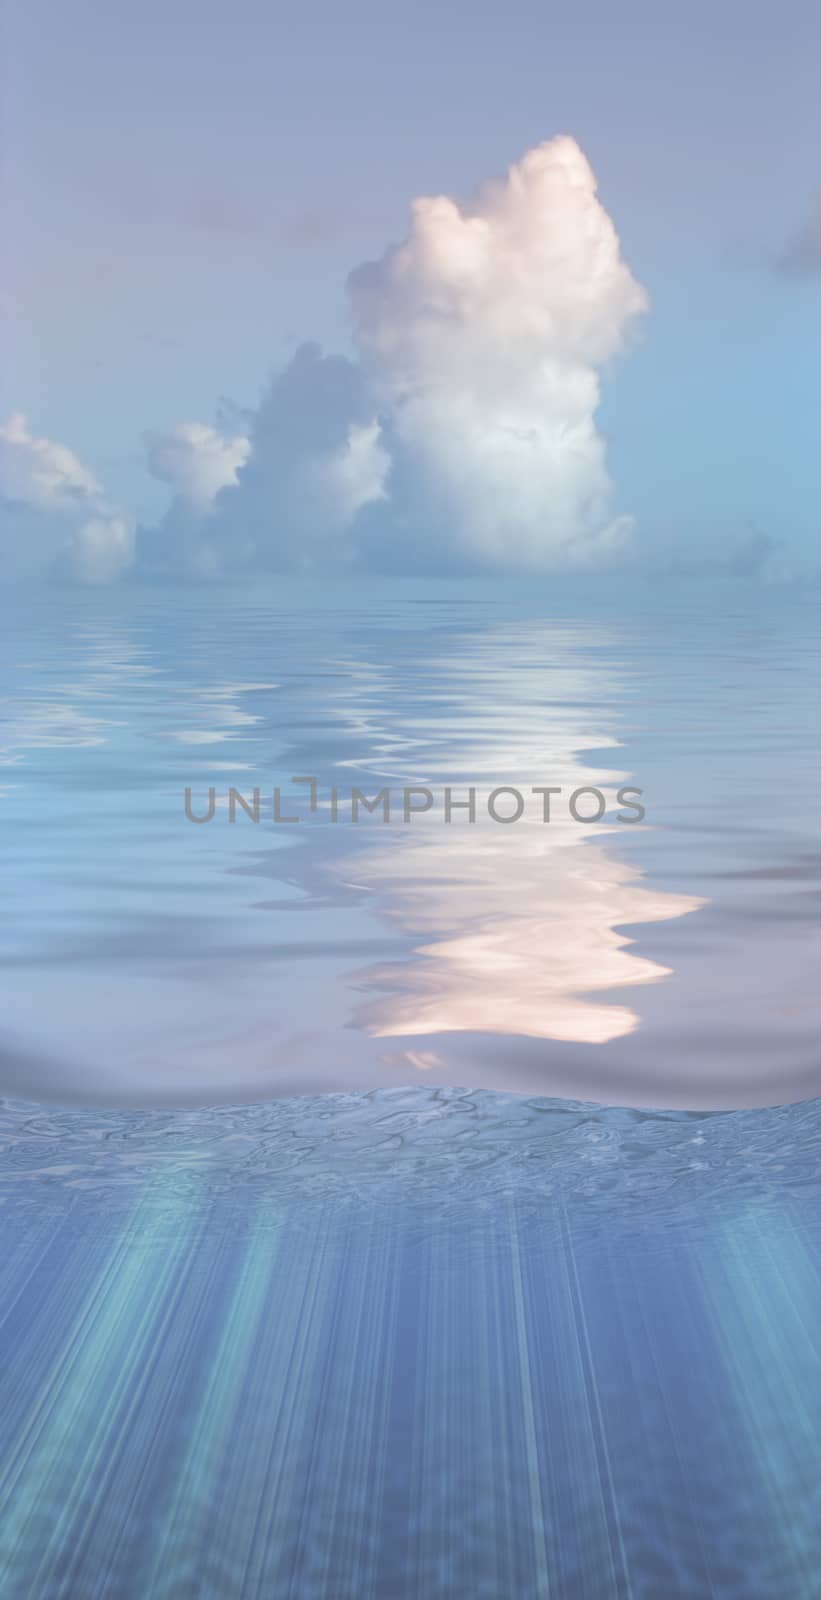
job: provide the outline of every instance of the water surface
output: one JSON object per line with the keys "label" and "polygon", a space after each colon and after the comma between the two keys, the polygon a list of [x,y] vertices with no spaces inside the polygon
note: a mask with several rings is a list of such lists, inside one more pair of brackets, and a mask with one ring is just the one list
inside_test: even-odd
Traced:
{"label": "water surface", "polygon": [[[64,591],[22,602],[5,618],[2,800],[8,863],[0,950],[6,995],[0,1032],[0,1086],[13,1094],[61,1101],[198,1103],[429,1082],[638,1104],[697,1107],[779,1102],[819,1091],[818,914],[819,646],[814,596],[733,585],[577,593],[567,586],[345,585],[328,593],[306,579],[246,588],[142,589],[104,595]],[[490,819],[486,799],[497,786],[517,786],[528,799],[523,818],[510,826]],[[594,784],[608,800],[601,822],[574,821],[568,796]],[[387,785],[394,814],[351,817],[351,787],[372,796]],[[230,787],[262,793],[261,820],[229,819]],[[401,795],[408,785],[430,786],[436,803],[404,826]],[[641,788],[646,820],[624,824],[616,797],[623,784]],[[461,811],[444,823],[445,788],[459,799],[476,790],[477,822]],[[185,788],[198,815],[215,792],[213,821],[196,827],[184,817]],[[279,785],[294,823],[274,823],[271,790]],[[533,787],[559,787],[547,825]],[[316,777],[314,812],[293,777]],[[333,787],[342,797],[336,823],[329,807]]]}
{"label": "water surface", "polygon": [[[0,1587],[9,1600],[686,1600],[816,1600],[821,1560],[817,1492],[821,1462],[821,1064],[818,1051],[818,647],[814,596],[749,590],[632,591],[439,585],[322,590],[298,581],[257,588],[25,596],[4,618],[2,1017],[0,1021]],[[350,817],[351,787],[389,790],[392,818]],[[519,822],[493,822],[486,798],[503,785],[530,797]],[[566,797],[594,785],[607,797],[601,821],[574,821]],[[443,822],[444,787],[476,791],[477,819]],[[229,788],[267,795],[259,823],[229,810]],[[618,790],[641,788],[645,822],[619,822]],[[402,822],[405,787],[429,787],[431,810]],[[559,787],[547,824],[531,788]],[[204,815],[215,791],[213,820],[186,821],[184,789]],[[285,792],[290,824],[273,821],[274,786]]]}

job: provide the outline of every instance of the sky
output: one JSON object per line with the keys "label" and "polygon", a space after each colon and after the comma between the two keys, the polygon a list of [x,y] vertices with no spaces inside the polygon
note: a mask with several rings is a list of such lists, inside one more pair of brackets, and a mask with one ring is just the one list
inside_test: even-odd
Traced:
{"label": "sky", "polygon": [[[354,562],[384,570],[656,566],[682,574],[715,570],[743,576],[816,571],[821,489],[818,352],[821,329],[821,15],[811,3],[576,4],[287,6],[254,0],[114,4],[7,0],[3,23],[2,207],[10,235],[2,266],[1,531],[4,573],[112,581],[133,570],[203,579],[237,566]],[[438,210],[413,203],[448,196]],[[314,347],[346,359],[327,365]]]}

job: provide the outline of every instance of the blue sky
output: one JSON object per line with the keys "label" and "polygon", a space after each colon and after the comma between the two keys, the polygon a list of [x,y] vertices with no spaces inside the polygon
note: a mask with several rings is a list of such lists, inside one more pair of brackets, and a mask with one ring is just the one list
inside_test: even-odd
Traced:
{"label": "blue sky", "polygon": [[191,3],[108,5],[10,2],[5,27],[3,193],[12,238],[3,277],[4,349],[0,411],[24,411],[33,435],[67,445],[104,486],[106,501],[137,522],[162,519],[170,493],[147,469],[143,435],[195,420],[213,424],[222,397],[253,408],[270,373],[284,366],[304,338],[350,354],[352,338],[344,288],[349,271],[407,235],[409,202],[418,195],[466,196],[541,141],[569,133],[588,156],[632,274],[650,295],[650,309],[628,351],[602,369],[603,397],[598,419],[618,507],[635,516],[644,537],[695,561],[751,526],[788,545],[794,566],[812,565],[819,526],[821,408],[817,384],[821,259],[805,252],[800,273],[782,266],[815,213],[821,188],[821,147],[817,88],[821,17],[813,4],[607,5],[479,7],[458,3],[397,8]]}

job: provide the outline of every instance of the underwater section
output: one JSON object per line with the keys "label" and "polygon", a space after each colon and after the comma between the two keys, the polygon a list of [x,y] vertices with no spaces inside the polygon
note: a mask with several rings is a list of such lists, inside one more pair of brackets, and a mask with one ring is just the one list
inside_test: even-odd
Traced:
{"label": "underwater section", "polygon": [[0,1120],[2,1162],[0,1571],[6,1600],[169,1600],[272,1596],[324,1600],[451,1597],[665,1600],[698,1596],[815,1600],[821,1557],[817,1496],[821,1420],[820,1103],[728,1113],[644,1112],[465,1091],[412,1088],[196,1112],[65,1111],[5,1102]]}

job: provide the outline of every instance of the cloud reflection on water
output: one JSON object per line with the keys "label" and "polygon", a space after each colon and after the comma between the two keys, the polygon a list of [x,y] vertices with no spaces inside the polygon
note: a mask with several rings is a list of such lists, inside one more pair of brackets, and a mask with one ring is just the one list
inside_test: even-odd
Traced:
{"label": "cloud reflection on water", "polygon": [[[414,956],[401,964],[379,966],[359,976],[363,987],[388,993],[357,1008],[356,1023],[376,1037],[466,1032],[597,1043],[627,1035],[640,1021],[632,1008],[592,996],[663,979],[671,969],[634,953],[623,925],[669,920],[700,908],[702,899],[643,888],[640,869],[607,852],[607,838],[632,824],[613,821],[616,791],[631,775],[583,764],[583,749],[615,747],[605,705],[591,709],[591,667],[551,661],[543,627],[499,638],[499,630],[465,641],[463,654],[430,664],[431,678],[450,687],[448,712],[423,722],[430,742],[423,757],[426,784],[453,783],[454,798],[466,799],[468,783],[476,785],[476,821],[456,811],[448,825],[434,809],[375,841],[357,860],[357,880],[379,895],[384,917],[414,941]],[[594,783],[612,802],[604,822],[579,822],[570,815],[567,798],[577,789]],[[496,784],[516,787],[527,801],[521,820],[505,826],[491,819],[486,800]],[[528,794],[538,784],[561,789],[550,801],[550,822],[541,820],[542,799]],[[398,760],[392,770],[404,782],[420,781],[418,765]],[[462,781],[454,781],[454,750]]]}
{"label": "cloud reflection on water", "polygon": [[[363,604],[296,592],[189,596],[180,608],[167,593],[140,593],[80,601],[81,620],[41,596],[38,617],[12,616],[0,649],[9,670],[2,814],[11,853],[0,942],[5,995],[0,1030],[0,1092],[68,1100],[202,1103],[423,1081],[659,1105],[754,1104],[817,1090],[814,989],[805,982],[811,897],[789,873],[808,857],[804,813],[807,707],[817,652],[787,616],[759,651],[761,682],[751,698],[748,639],[707,615],[699,648],[687,651],[695,625],[562,618],[524,594],[517,603],[393,595]],[[184,785],[270,789],[315,772],[322,791],[430,785],[438,805],[408,825],[331,823],[325,810],[292,828],[229,821],[222,803],[211,827],[193,828],[183,820]],[[646,789],[647,824],[575,823],[566,796],[580,785],[614,791],[630,781]],[[788,751],[796,781],[771,818],[763,859],[760,813],[740,819],[738,800],[768,782],[760,750],[778,759]],[[490,822],[482,798],[496,785],[562,787],[546,826],[534,799],[519,824]],[[442,821],[441,791],[476,786],[479,822]]]}

